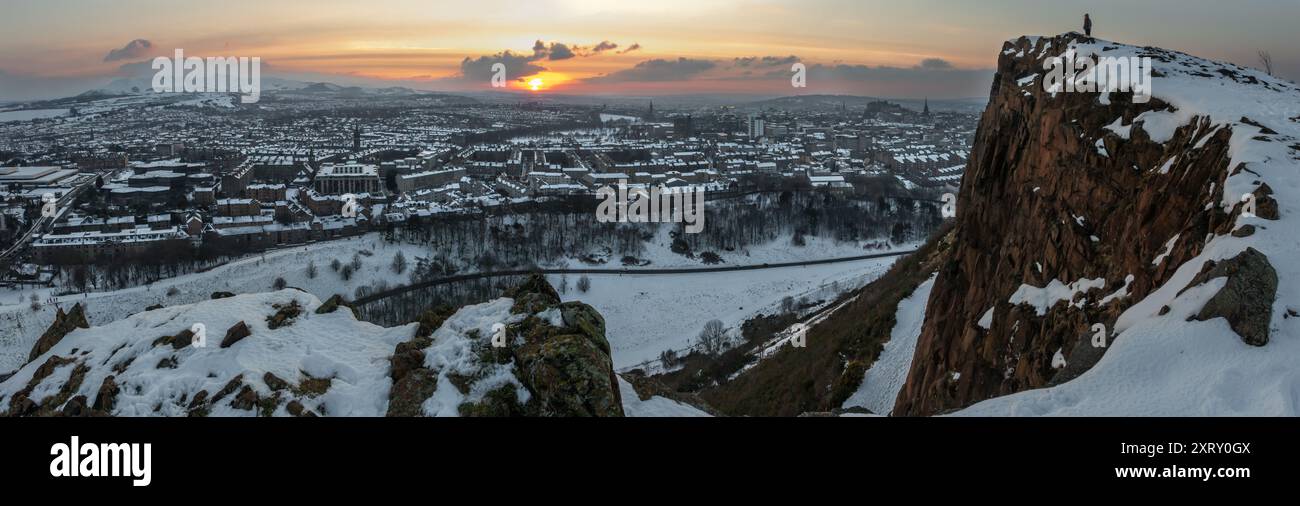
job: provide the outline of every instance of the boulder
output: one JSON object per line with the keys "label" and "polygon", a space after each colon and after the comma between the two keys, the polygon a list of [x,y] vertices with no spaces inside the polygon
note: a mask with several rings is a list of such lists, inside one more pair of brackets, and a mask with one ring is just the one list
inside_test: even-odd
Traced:
{"label": "boulder", "polygon": [[221,348],[227,348],[252,334],[245,322],[241,321],[228,329],[220,345]]}
{"label": "boulder", "polygon": [[1193,280],[1189,286],[1195,286],[1220,277],[1227,277],[1227,283],[1203,307],[1194,317],[1198,322],[1221,317],[1226,319],[1231,327],[1245,343],[1255,346],[1265,346],[1269,340],[1269,327],[1278,284],[1277,274],[1266,256],[1253,248],[1248,248],[1243,252],[1228,260],[1207,263],[1206,267]]}

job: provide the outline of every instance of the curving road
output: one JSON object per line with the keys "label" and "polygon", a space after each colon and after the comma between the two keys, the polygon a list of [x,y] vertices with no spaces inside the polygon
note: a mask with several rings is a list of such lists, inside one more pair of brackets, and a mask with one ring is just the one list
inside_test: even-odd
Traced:
{"label": "curving road", "polygon": [[375,293],[352,301],[349,305],[360,306],[422,288],[476,279],[510,276],[520,276],[532,274],[618,274],[641,275],[660,275],[741,271],[817,265],[906,255],[917,251],[913,249],[883,253],[815,260],[751,265],[687,268],[623,269],[605,268],[548,269],[534,269],[482,272],[439,278],[406,285]]}

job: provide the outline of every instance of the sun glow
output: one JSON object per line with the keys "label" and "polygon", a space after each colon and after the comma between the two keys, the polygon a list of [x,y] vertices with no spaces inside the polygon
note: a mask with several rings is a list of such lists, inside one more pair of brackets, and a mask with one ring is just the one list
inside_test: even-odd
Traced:
{"label": "sun glow", "polygon": [[527,83],[532,91],[538,91],[542,87],[544,83],[541,78],[533,78]]}

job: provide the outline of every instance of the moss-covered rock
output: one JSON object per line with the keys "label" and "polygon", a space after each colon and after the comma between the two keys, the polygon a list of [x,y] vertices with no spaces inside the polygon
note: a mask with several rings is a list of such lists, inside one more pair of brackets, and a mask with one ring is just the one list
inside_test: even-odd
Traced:
{"label": "moss-covered rock", "polygon": [[541,274],[532,274],[521,285],[506,291],[505,295],[515,300],[512,311],[516,313],[536,313],[560,303],[560,298],[558,293]]}
{"label": "moss-covered rock", "polygon": [[355,308],[349,305],[347,301],[339,294],[335,294],[329,298],[313,312],[316,314],[327,314],[332,313],[340,307],[348,307],[352,312],[354,317],[360,318]]}
{"label": "moss-covered rock", "polygon": [[526,410],[519,402],[513,385],[506,384],[489,391],[479,402],[461,404],[458,408],[460,415],[466,417],[502,417],[523,416],[527,414]]}
{"label": "moss-covered rock", "polygon": [[1231,259],[1207,263],[1202,272],[1195,277],[1189,286],[1195,286],[1220,277],[1228,277],[1224,287],[1208,301],[1194,318],[1200,321],[1221,317],[1225,318],[1233,330],[1249,345],[1264,346],[1269,342],[1269,327],[1278,284],[1277,274],[1266,256],[1253,248],[1248,249]]}
{"label": "moss-covered rock", "polygon": [[[431,334],[456,312],[446,308],[431,310],[421,317],[415,337],[397,346],[390,360],[392,380],[388,416],[418,416],[423,414],[423,403],[437,391],[439,378],[444,377],[462,395],[469,396],[480,382],[490,377],[503,366],[513,367],[511,373],[518,382],[497,385],[477,398],[457,406],[460,416],[623,416],[622,405],[612,363],[603,317],[592,307],[578,302],[562,303],[555,289],[541,275],[534,275],[505,294],[514,299],[511,312],[524,316],[521,322],[509,323],[506,347],[492,347],[489,337],[472,331],[463,336],[471,341],[476,370],[460,369],[440,372],[425,367],[425,349],[432,345]],[[559,310],[563,321],[558,325],[552,323],[553,317],[538,317],[538,312]],[[529,394],[521,396],[520,386]]]}
{"label": "moss-covered rock", "polygon": [[289,303],[285,304],[277,304],[272,307],[278,310],[274,314],[267,317],[266,321],[269,329],[276,329],[290,325],[297,316],[301,314],[302,309],[299,303],[295,299]]}

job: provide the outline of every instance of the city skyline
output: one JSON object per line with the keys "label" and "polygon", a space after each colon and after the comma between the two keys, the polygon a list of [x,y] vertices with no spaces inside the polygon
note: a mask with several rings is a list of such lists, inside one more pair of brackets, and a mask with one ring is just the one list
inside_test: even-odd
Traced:
{"label": "city skyline", "polygon": [[[1256,52],[1271,51],[1278,75],[1293,80],[1300,72],[1300,60],[1289,52],[1296,39],[1285,23],[1300,14],[1300,4],[1278,0],[1253,0],[1249,9],[1203,1],[1096,2],[1047,6],[1016,0],[974,3],[931,1],[896,3],[828,0],[808,2],[752,1],[690,2],[677,0],[613,5],[575,0],[538,1],[520,5],[490,0],[469,6],[397,0],[361,5],[345,2],[279,2],[269,5],[238,0],[217,5],[195,4],[178,11],[172,3],[147,0],[130,2],[60,1],[12,5],[0,31],[0,101],[62,97],[105,86],[117,79],[142,79],[152,75],[148,60],[183,48],[187,55],[261,57],[265,76],[366,86],[402,86],[423,90],[457,92],[490,91],[491,64],[504,63],[510,89],[523,92],[642,96],[697,94],[775,95],[842,94],[907,98],[966,98],[986,94],[1001,41],[1025,34],[1049,35],[1078,29],[1083,11],[1090,12],[1097,23],[1096,36],[1128,43],[1158,45],[1248,66],[1257,66]],[[807,88],[790,88],[791,63],[807,65]]]}

